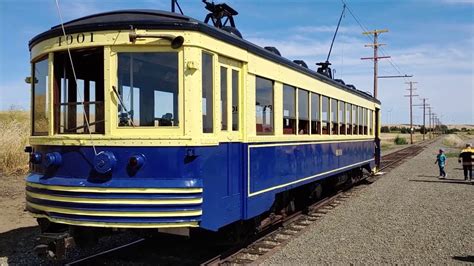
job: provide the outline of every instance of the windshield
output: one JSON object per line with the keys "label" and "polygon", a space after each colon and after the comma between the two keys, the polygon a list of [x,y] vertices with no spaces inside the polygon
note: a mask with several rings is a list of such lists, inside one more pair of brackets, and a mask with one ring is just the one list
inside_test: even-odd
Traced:
{"label": "windshield", "polygon": [[122,127],[133,126],[160,127],[175,127],[179,125],[178,106],[179,87],[178,84],[178,54],[175,52],[139,52],[135,53],[118,53],[118,93],[120,98],[119,102],[118,117],[118,126]]}

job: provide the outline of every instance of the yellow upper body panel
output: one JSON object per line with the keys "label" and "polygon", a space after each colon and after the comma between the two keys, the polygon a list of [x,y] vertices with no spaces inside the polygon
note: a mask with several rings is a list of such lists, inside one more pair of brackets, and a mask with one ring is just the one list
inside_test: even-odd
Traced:
{"label": "yellow upper body panel", "polygon": [[[137,34],[145,35],[162,34],[184,37],[183,46],[175,50],[171,48],[168,39],[140,38],[131,43],[129,36],[130,31],[123,30],[83,32],[44,40],[31,47],[31,59],[32,63],[41,58],[48,57],[49,61],[48,110],[51,120],[55,119],[53,115],[53,93],[54,53],[59,51],[83,49],[93,47],[104,47],[104,128],[104,134],[81,135],[71,134],[56,134],[52,125],[46,136],[32,136],[29,141],[33,145],[80,145],[143,146],[216,145],[221,142],[237,141],[246,142],[301,141],[345,140],[354,139],[373,139],[374,135],[369,133],[365,135],[283,135],[282,122],[283,99],[282,86],[286,84],[374,111],[381,106],[376,101],[339,88],[302,71],[297,71],[283,64],[279,64],[239,47],[197,31],[148,30],[136,29]],[[167,128],[159,127],[119,127],[117,113],[120,103],[112,88],[117,86],[117,71],[118,65],[117,54],[123,52],[159,52],[162,51],[174,51],[178,53],[179,102],[179,126]],[[220,82],[219,66],[239,71],[239,110],[237,115],[240,125],[238,132],[222,131],[220,127],[222,114],[220,103],[217,99],[221,99],[219,86]],[[274,81],[274,134],[262,136],[256,134],[256,92],[256,76],[267,78]],[[213,81],[214,86],[213,119],[214,129],[213,133],[203,133],[202,88],[202,64],[201,60],[203,50],[213,55],[214,70]],[[376,116],[372,116],[371,125],[375,123]],[[230,113],[227,117],[232,118]]]}

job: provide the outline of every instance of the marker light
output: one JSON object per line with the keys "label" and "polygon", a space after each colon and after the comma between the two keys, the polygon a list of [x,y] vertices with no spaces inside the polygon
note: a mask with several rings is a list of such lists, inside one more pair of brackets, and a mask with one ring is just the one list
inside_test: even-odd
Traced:
{"label": "marker light", "polygon": [[60,153],[58,152],[53,152],[51,153],[47,153],[45,156],[44,165],[47,167],[57,166],[61,165],[62,161],[62,157]]}
{"label": "marker light", "polygon": [[138,154],[131,156],[129,159],[129,166],[136,169],[141,168],[145,162],[145,158],[144,155],[140,154]]}
{"label": "marker light", "polygon": [[40,164],[42,160],[42,156],[41,153],[37,152],[32,152],[30,155],[30,162],[34,164]]}
{"label": "marker light", "polygon": [[105,174],[113,170],[114,167],[117,161],[113,153],[109,152],[105,151],[107,152],[101,152],[94,157],[94,168],[98,173]]}

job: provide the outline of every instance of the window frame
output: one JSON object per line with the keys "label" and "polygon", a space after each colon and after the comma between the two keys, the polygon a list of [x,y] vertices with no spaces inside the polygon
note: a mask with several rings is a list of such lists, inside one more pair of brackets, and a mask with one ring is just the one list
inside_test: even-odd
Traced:
{"label": "window frame", "polygon": [[[297,120],[296,118],[297,124],[296,122],[297,135],[310,135],[311,112],[310,107],[310,91],[301,88],[297,88],[296,95],[296,99],[297,104],[296,106],[297,114],[296,112]],[[306,109],[307,115],[306,120],[300,118],[300,93],[305,93],[307,97],[303,97],[303,99],[306,98]],[[306,129],[307,133],[300,133],[301,129],[300,128],[300,122],[305,120],[307,124]]]}
{"label": "window frame", "polygon": [[[330,108],[329,106],[330,114],[330,135],[339,135],[339,131],[338,112],[338,108],[339,104],[338,103],[339,101],[335,98],[330,98]],[[333,110],[334,108],[334,102],[335,104],[335,110]],[[333,121],[333,117],[334,119],[336,121]]]}
{"label": "window frame", "polygon": [[339,100],[338,103],[338,121],[339,131],[339,135],[346,135],[346,111],[345,104],[347,104],[343,101]]}
{"label": "window frame", "polygon": [[[104,83],[105,91],[104,102],[105,100],[105,117],[106,121],[105,126],[105,130],[106,134],[121,135],[119,134],[134,136],[184,136],[185,121],[184,94],[184,57],[183,46],[179,49],[173,49],[168,46],[121,46],[109,46],[109,53],[105,48],[104,53],[105,58],[104,67],[105,75],[109,75],[110,81],[106,78]],[[118,53],[134,53],[159,52],[176,52],[178,56],[178,113],[179,125],[171,127],[166,126],[160,127],[119,127],[115,110],[117,110],[119,103],[117,97],[113,91],[112,86],[118,87],[118,78],[117,74],[118,68]],[[110,54],[110,63],[107,58]],[[110,132],[106,128],[110,126]],[[212,55],[213,53],[205,51]],[[113,65],[111,66],[109,72],[109,65]],[[110,122],[106,122],[108,118]]]}
{"label": "window frame", "polygon": [[[30,127],[31,125],[30,135],[34,137],[48,136],[51,132],[51,126],[54,120],[51,110],[52,101],[51,96],[52,81],[51,70],[51,66],[54,62],[54,57],[49,54],[46,54],[30,62],[31,72],[31,84],[30,88],[31,90],[30,95],[31,99],[31,103],[30,118],[31,116]],[[45,114],[48,119],[48,123],[45,132],[35,132],[35,88],[34,83],[35,77],[35,65],[42,61],[46,61],[47,69],[47,78],[45,96]]]}
{"label": "window frame", "polygon": [[[297,135],[298,129],[297,123],[298,119],[298,108],[297,103],[298,91],[296,87],[286,84],[282,84],[283,96],[282,112],[283,124],[283,135]],[[289,112],[293,111],[294,117],[289,116],[285,118],[285,91],[289,91],[292,93],[293,101],[288,104],[293,105],[289,107]],[[285,119],[289,120],[290,127],[288,127],[289,130],[291,126],[291,128],[292,132],[285,133],[285,123]]]}
{"label": "window frame", "polygon": [[[309,91],[310,119],[310,135],[321,135],[322,130],[321,127],[321,95],[317,93],[313,92]],[[315,105],[313,105],[313,95],[317,97],[316,98],[315,102],[317,102],[317,116],[315,119],[313,116],[313,109]],[[315,133],[313,133],[313,123],[315,123],[316,127]]]}
{"label": "window frame", "polygon": [[[321,134],[324,135],[331,135],[331,114],[330,112],[331,98],[327,96],[323,95],[321,95]],[[327,106],[326,115],[327,113],[326,119],[323,115],[325,98],[326,100],[327,99]],[[324,130],[323,130],[325,126],[327,131],[325,134]]]}
{"label": "window frame", "polygon": [[255,114],[254,112],[255,118],[255,130],[256,136],[274,136],[276,133],[276,126],[275,121],[276,117],[275,112],[275,80],[262,76],[256,75],[255,78],[255,92],[254,90],[255,96],[255,100],[257,103],[257,79],[262,79],[270,81],[272,85],[271,89],[272,95],[271,97],[272,101],[272,114],[271,119],[272,131],[270,132],[259,132],[257,129],[257,115],[256,102],[255,105]]}

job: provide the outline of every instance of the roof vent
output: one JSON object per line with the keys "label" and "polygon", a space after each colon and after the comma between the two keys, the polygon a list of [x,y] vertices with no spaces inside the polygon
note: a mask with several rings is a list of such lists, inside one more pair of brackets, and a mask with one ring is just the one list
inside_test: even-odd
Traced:
{"label": "roof vent", "polygon": [[240,32],[237,28],[229,26],[225,26],[221,28],[223,29],[221,30],[223,30],[231,34],[232,35],[236,36],[240,38],[243,38],[241,33]]}
{"label": "roof vent", "polygon": [[357,90],[355,86],[351,84],[347,84],[346,86],[354,90]]}
{"label": "roof vent", "polygon": [[308,65],[302,60],[293,60],[293,62],[305,68],[308,68]]}
{"label": "roof vent", "polygon": [[278,50],[277,48],[271,46],[267,46],[263,48],[271,52],[280,56],[281,56],[281,54]]}
{"label": "roof vent", "polygon": [[345,85],[345,82],[341,79],[334,79],[335,81],[341,84]]}

